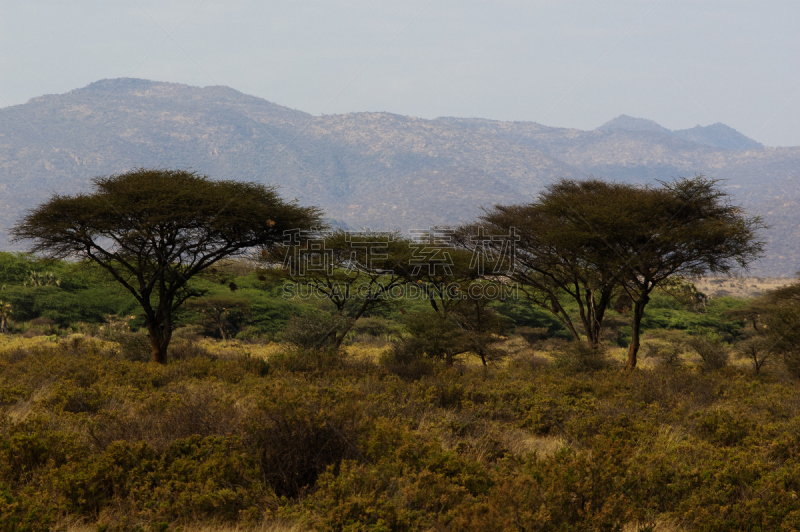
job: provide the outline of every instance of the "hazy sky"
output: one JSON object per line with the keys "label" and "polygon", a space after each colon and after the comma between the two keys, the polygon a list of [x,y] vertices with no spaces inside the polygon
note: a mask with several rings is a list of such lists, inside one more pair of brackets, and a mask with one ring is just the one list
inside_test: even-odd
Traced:
{"label": "hazy sky", "polygon": [[0,0],[0,106],[20,104],[37,95],[66,92],[103,78],[134,77],[196,85],[223,85],[316,115],[360,111],[385,111],[422,117],[453,116],[533,121],[548,125],[592,129],[620,114],[653,119],[671,130],[722,122],[769,146],[800,145],[800,1],[676,1],[525,1],[483,0],[321,1],[151,0],[39,1]]}

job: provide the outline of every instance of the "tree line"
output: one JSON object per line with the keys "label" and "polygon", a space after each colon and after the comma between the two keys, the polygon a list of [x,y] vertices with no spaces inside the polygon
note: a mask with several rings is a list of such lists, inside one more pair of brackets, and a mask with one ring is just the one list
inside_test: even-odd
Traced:
{"label": "tree line", "polygon": [[[556,181],[528,204],[492,206],[476,221],[451,228],[432,228],[409,237],[398,233],[350,232],[325,227],[321,210],[281,199],[273,187],[252,183],[218,180],[184,170],[136,169],[129,172],[93,179],[94,191],[73,196],[56,195],[27,213],[12,230],[13,240],[31,242],[30,251],[50,258],[90,260],[106,271],[141,305],[155,363],[166,363],[177,310],[203,294],[190,281],[224,259],[257,255],[265,274],[312,287],[335,306],[336,314],[317,342],[338,347],[355,321],[403,287],[413,286],[426,299],[440,322],[432,334],[443,358],[451,363],[453,355],[468,350],[477,353],[485,363],[493,357],[493,340],[503,324],[479,288],[493,286],[497,290],[513,285],[526,301],[553,314],[576,340],[584,339],[592,349],[599,346],[604,319],[610,308],[631,312],[632,337],[628,353],[628,367],[636,367],[643,316],[653,290],[683,278],[726,273],[745,267],[763,253],[765,243],[758,237],[764,221],[731,204],[719,181],[700,176],[643,186],[592,179]],[[577,304],[577,317],[566,309],[565,298]]]}

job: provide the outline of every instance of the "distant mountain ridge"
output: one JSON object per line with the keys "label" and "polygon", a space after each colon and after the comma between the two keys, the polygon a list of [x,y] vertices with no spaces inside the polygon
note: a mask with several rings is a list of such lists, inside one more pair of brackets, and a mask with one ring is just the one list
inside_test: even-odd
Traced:
{"label": "distant mountain ridge", "polygon": [[99,81],[64,94],[35,97],[25,104],[0,109],[0,239],[24,211],[55,193],[72,194],[86,189],[94,176],[126,171],[134,166],[189,168],[213,177],[277,184],[281,195],[322,207],[330,218],[342,227],[407,230],[474,219],[486,205],[527,201],[554,179],[594,176],[628,182],[645,183],[698,173],[725,179],[729,191],[749,212],[763,214],[770,225],[768,257],[754,269],[760,275],[791,275],[800,267],[800,213],[800,148],[766,148],[722,124],[672,132],[651,121],[622,116],[592,131],[551,127],[531,122],[507,122],[474,118],[440,118],[429,120],[386,113],[357,113],[317,116],[284,107],[222,86],[200,87],[124,78]]}
{"label": "distant mountain ridge", "polygon": [[660,133],[673,136],[714,147],[727,149],[742,150],[759,149],[765,147],[760,143],[747,137],[736,130],[722,123],[717,123],[707,126],[698,125],[693,128],[682,130],[670,130],[661,126],[652,120],[631,117],[623,114],[600,126],[596,130],[607,131],[617,129],[629,131],[644,131]]}

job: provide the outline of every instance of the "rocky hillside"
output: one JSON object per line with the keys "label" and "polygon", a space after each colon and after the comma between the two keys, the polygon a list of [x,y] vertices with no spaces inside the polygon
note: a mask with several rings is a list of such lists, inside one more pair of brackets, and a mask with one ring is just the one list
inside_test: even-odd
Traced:
{"label": "rocky hillside", "polygon": [[797,208],[800,178],[800,148],[766,148],[721,123],[673,132],[651,121],[622,116],[592,131],[548,127],[530,122],[505,122],[466,118],[421,119],[384,113],[313,116],[223,87],[197,87],[124,78],[100,81],[65,94],[36,97],[26,104],[0,109],[0,239],[23,211],[55,193],[74,193],[87,187],[92,176],[124,171],[134,166],[188,168],[216,177],[277,184],[283,196],[323,207],[330,218],[343,226],[409,229],[468,220],[480,213],[480,206],[524,201],[555,178],[592,176],[641,183],[701,173],[726,180],[729,191],[750,212],[764,215],[770,224],[768,257],[753,270],[759,275],[792,275],[800,262],[800,215]]}

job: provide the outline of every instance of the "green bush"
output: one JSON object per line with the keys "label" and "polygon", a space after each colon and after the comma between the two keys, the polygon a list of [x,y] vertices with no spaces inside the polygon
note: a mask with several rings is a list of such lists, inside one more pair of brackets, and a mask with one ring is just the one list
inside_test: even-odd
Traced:
{"label": "green bush", "polygon": [[426,358],[445,361],[448,365],[452,365],[456,356],[467,351],[469,347],[465,334],[458,322],[448,314],[428,310],[408,315],[403,321],[408,334],[393,345],[393,359],[403,365],[422,358]]}
{"label": "green bush", "polygon": [[307,351],[323,349],[333,343],[333,336],[346,325],[347,318],[323,313],[312,315],[292,316],[280,336],[281,340],[298,348]]}

